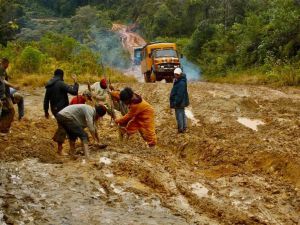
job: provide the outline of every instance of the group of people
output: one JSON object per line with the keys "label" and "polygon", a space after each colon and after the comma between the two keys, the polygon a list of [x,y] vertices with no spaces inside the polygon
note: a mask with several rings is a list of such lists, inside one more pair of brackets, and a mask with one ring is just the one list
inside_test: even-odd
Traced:
{"label": "group of people", "polygon": [[9,77],[6,71],[9,66],[9,60],[6,58],[2,58],[0,64],[0,133],[2,134],[9,133],[11,125],[14,119],[15,112],[13,104],[17,104],[18,108],[18,119],[21,120],[24,116],[24,99],[22,95],[18,92],[19,88],[18,86],[13,84],[9,82]]}
{"label": "group of people", "polygon": [[[149,147],[155,147],[157,143],[157,138],[155,130],[155,115],[153,107],[139,95],[130,88],[126,87],[121,90],[115,90],[113,86],[104,79],[91,85],[80,95],[78,94],[79,86],[76,76],[73,75],[73,85],[66,84],[63,79],[65,73],[59,69],[54,72],[54,77],[46,84],[46,92],[44,100],[44,105],[45,117],[49,119],[49,102],[53,116],[57,119],[58,127],[53,139],[58,145],[58,153],[63,155],[63,144],[67,135],[69,139],[70,149],[69,155],[75,155],[75,142],[78,137],[81,140],[86,158],[89,158],[88,134],[83,130],[87,127],[97,146],[100,144],[96,123],[99,118],[103,117],[106,113],[109,114],[121,133],[129,138],[134,133],[139,132]],[[189,104],[189,98],[187,90],[187,80],[185,75],[180,68],[174,70],[175,80],[170,96],[170,108],[175,110],[178,129],[178,133],[184,133],[187,128],[187,119],[185,113],[185,109]],[[119,111],[123,117],[116,118],[115,110]],[[69,105],[68,94],[74,95]]]}
{"label": "group of people", "polygon": [[[154,108],[138,94],[133,91],[130,87],[126,87],[121,90],[117,90],[104,78],[100,81],[88,86],[88,88],[79,96],[79,86],[76,75],[72,75],[73,84],[69,85],[64,82],[64,71],[60,69],[55,70],[53,78],[48,81],[44,98],[44,109],[45,117],[49,119],[49,104],[52,113],[57,122],[58,127],[54,135],[53,139],[57,144],[57,150],[59,154],[63,155],[63,144],[68,136],[70,148],[69,155],[75,155],[75,142],[78,138],[81,140],[85,156],[89,159],[89,145],[88,134],[83,130],[87,127],[96,145],[100,145],[100,141],[97,130],[96,122],[106,114],[111,115],[111,120],[118,128],[122,137],[125,136],[128,138],[132,135],[139,132],[149,148],[155,147],[157,143],[157,137],[155,129],[155,117]],[[9,62],[7,59],[2,59],[0,69],[0,132],[8,132],[14,117],[14,103],[18,104],[19,120],[24,116],[24,101],[22,96],[17,92],[18,86],[14,85],[9,82],[9,78],[6,72]],[[187,119],[185,113],[185,109],[189,104],[189,98],[187,88],[187,80],[185,75],[180,68],[174,70],[175,79],[172,90],[170,94],[170,108],[175,110],[176,119],[177,121],[178,133],[182,133],[186,132],[187,126]],[[115,111],[119,111],[121,116],[117,118]],[[69,101],[68,94],[75,96]]]}
{"label": "group of people", "polygon": [[[66,136],[68,136],[70,147],[70,155],[75,155],[75,142],[78,137],[81,140],[86,158],[89,158],[88,134],[83,130],[87,127],[96,145],[100,144],[96,123],[99,118],[103,117],[106,113],[110,115],[112,119],[119,129],[122,134],[128,137],[137,132],[139,132],[149,147],[154,147],[157,143],[157,139],[155,130],[154,115],[154,108],[140,96],[134,92],[131,88],[127,87],[121,90],[116,90],[104,79],[92,85],[88,85],[88,90],[86,90],[80,95],[78,94],[79,86],[76,76],[73,75],[73,85],[69,85],[64,82],[64,72],[58,68],[54,73],[54,77],[46,84],[46,91],[44,99],[44,107],[45,117],[49,119],[49,104],[53,115],[57,119],[58,127],[54,135],[53,139],[57,144],[59,154],[63,154],[63,146]],[[115,110],[120,111],[122,117],[116,118]],[[69,103],[68,93],[74,96]]]}

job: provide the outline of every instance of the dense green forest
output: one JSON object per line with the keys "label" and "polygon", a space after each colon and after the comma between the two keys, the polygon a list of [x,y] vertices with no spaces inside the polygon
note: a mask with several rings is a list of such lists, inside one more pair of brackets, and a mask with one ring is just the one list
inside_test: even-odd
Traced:
{"label": "dense green forest", "polygon": [[[124,59],[122,61],[125,67],[129,63],[127,53],[121,50],[119,46],[115,46],[118,38],[109,29],[115,21],[127,24],[136,24],[137,31],[149,41],[158,40],[176,41],[182,52],[192,61],[200,66],[206,76],[212,78],[226,77],[231,75],[238,76],[244,73],[251,74],[257,73],[261,74],[262,82],[282,82],[287,85],[300,83],[300,0],[155,0],[151,1],[145,0],[27,0],[0,1],[1,14],[0,19],[0,43],[5,46],[8,41],[15,39],[26,41],[41,41],[49,31],[65,35],[90,48],[99,51],[101,56],[101,52],[111,49]],[[45,23],[31,18],[56,18],[56,21]],[[100,44],[105,40],[113,40],[110,46]]]}

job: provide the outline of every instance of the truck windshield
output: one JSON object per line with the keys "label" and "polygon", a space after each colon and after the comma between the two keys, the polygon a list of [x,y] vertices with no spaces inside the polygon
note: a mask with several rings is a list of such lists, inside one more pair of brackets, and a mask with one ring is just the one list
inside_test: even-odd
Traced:
{"label": "truck windshield", "polygon": [[134,62],[136,65],[140,65],[140,64],[142,60],[142,51],[141,53],[142,49],[134,49]]}
{"label": "truck windshield", "polygon": [[155,58],[168,57],[176,57],[177,59],[177,52],[175,50],[171,49],[164,49],[162,50],[157,50],[154,52],[154,56]]}
{"label": "truck windshield", "polygon": [[141,53],[142,49],[134,49],[134,57],[137,58],[141,58]]}

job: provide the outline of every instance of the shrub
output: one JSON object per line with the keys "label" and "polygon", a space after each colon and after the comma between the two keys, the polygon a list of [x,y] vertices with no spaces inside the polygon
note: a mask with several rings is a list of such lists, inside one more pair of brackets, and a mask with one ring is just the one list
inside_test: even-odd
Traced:
{"label": "shrub", "polygon": [[71,63],[73,64],[72,69],[73,72],[78,74],[82,73],[87,74],[85,73],[92,74],[100,74],[102,69],[100,64],[98,63],[100,60],[100,55],[96,55],[96,54],[92,52],[92,50],[84,46],[82,46],[77,53],[72,56]]}
{"label": "shrub", "polygon": [[27,46],[22,52],[19,58],[16,63],[16,67],[22,72],[29,73],[39,72],[40,69],[45,57],[39,50],[31,46]]}
{"label": "shrub", "polygon": [[44,52],[48,54],[49,56],[53,57],[57,60],[64,60],[66,61],[70,59],[75,50],[79,45],[79,43],[74,39],[70,37],[61,35],[54,33],[47,33],[40,41],[40,49]]}

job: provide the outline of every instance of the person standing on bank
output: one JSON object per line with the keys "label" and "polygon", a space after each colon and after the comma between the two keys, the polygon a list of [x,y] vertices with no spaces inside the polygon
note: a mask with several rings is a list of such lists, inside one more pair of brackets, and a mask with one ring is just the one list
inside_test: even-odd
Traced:
{"label": "person standing on bank", "polygon": [[[54,73],[54,77],[50,80],[48,82],[45,87],[46,91],[44,99],[44,107],[45,117],[49,119],[49,104],[50,102],[51,111],[55,118],[60,111],[69,105],[68,94],[74,95],[78,95],[79,84],[78,84],[76,75],[71,75],[75,85],[69,85],[64,82],[64,71],[60,69],[56,69]],[[58,154],[62,155],[63,144],[66,137],[66,133],[64,129],[59,125],[58,128],[53,138],[53,139],[58,145]]]}
{"label": "person standing on bank", "polygon": [[176,121],[177,121],[178,133],[183,133],[186,131],[187,127],[187,118],[185,112],[185,107],[189,106],[189,97],[187,87],[187,80],[186,76],[179,67],[174,70],[175,80],[170,95],[170,107],[171,109],[175,109]]}

